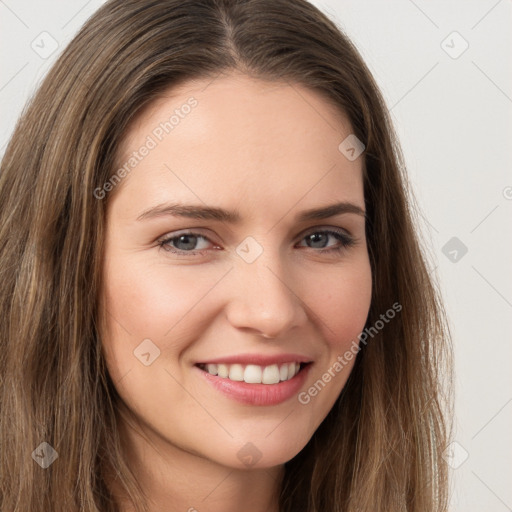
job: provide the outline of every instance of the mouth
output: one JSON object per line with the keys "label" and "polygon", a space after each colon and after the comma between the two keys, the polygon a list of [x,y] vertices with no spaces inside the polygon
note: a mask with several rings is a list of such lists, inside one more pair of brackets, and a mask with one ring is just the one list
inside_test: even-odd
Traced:
{"label": "mouth", "polygon": [[301,372],[313,362],[305,362],[291,361],[286,363],[268,365],[264,366],[252,364],[241,364],[237,363],[233,364],[223,363],[197,363],[195,366],[210,375],[236,382],[244,382],[248,384],[254,384],[273,385],[291,380]]}
{"label": "mouth", "polygon": [[249,406],[276,406],[293,398],[305,384],[313,362],[303,362],[295,361],[276,363],[263,366],[254,364],[230,363],[217,362],[213,363],[198,363],[193,366],[205,383],[229,399]]}

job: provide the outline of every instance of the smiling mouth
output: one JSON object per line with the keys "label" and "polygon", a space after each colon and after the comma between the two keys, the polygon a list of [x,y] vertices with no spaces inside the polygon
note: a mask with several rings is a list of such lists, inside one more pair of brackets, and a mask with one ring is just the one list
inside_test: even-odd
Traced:
{"label": "smiling mouth", "polygon": [[213,376],[237,382],[244,382],[250,384],[264,384],[271,385],[290,380],[292,379],[307,366],[312,363],[287,362],[289,363],[273,364],[267,366],[263,366],[251,364],[209,364],[199,363],[194,365]]}

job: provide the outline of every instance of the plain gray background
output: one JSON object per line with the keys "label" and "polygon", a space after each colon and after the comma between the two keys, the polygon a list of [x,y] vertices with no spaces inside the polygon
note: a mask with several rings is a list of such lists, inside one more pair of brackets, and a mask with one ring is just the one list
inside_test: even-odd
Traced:
{"label": "plain gray background", "polygon": [[[510,150],[512,139],[512,0],[449,1],[403,0],[384,1],[342,0],[313,0],[314,4],[333,18],[352,39],[368,64],[383,92],[400,138],[414,191],[420,203],[423,221],[420,227],[434,257],[432,272],[438,276],[450,318],[456,353],[456,442],[445,455],[453,468],[451,512],[512,511],[512,438],[512,373],[509,368],[512,360],[512,274],[510,267],[512,260],[512,155]],[[104,2],[100,0],[37,1],[33,0],[0,0],[0,106],[0,154],[4,153],[6,144],[24,104],[52,63],[83,23]]]}

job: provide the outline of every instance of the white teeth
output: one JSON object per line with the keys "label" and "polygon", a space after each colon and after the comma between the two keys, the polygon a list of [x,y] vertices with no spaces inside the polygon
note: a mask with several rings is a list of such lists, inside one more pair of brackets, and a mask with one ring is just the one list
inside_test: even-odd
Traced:
{"label": "white teeth", "polygon": [[295,376],[300,370],[300,363],[291,362],[279,365],[275,364],[263,367],[251,364],[244,366],[240,364],[210,364],[202,365],[202,368],[212,375],[217,375],[222,378],[227,378],[234,381],[242,381],[253,384],[276,384],[283,381],[289,380]]}
{"label": "white teeth", "polygon": [[239,381],[243,381],[244,379],[244,371],[242,365],[238,364],[232,364],[229,369],[229,378],[230,380]]}
{"label": "white teeth", "polygon": [[278,383],[280,379],[280,375],[279,368],[277,364],[273,365],[267,366],[263,369],[262,378],[262,384],[273,384]]}
{"label": "white teeth", "polygon": [[218,364],[218,376],[223,378],[227,378],[229,374],[229,370],[228,365],[220,364]]}
{"label": "white teeth", "polygon": [[247,365],[244,372],[244,378],[243,380],[247,383],[261,383],[262,379],[262,367],[255,365]]}
{"label": "white teeth", "polygon": [[207,370],[210,374],[215,375],[217,375],[218,371],[218,365],[216,364],[207,364]]}

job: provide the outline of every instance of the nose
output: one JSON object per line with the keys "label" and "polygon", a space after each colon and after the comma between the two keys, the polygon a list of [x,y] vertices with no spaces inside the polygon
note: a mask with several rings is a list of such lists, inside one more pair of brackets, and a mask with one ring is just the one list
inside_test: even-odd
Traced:
{"label": "nose", "polygon": [[284,337],[287,332],[302,326],[307,322],[307,316],[303,302],[297,294],[292,285],[290,272],[285,271],[278,258],[271,255],[266,250],[261,257],[251,264],[242,260],[237,262],[235,268],[231,273],[231,291],[232,295],[226,307],[227,318],[231,325],[240,330],[258,335],[268,339]]}

